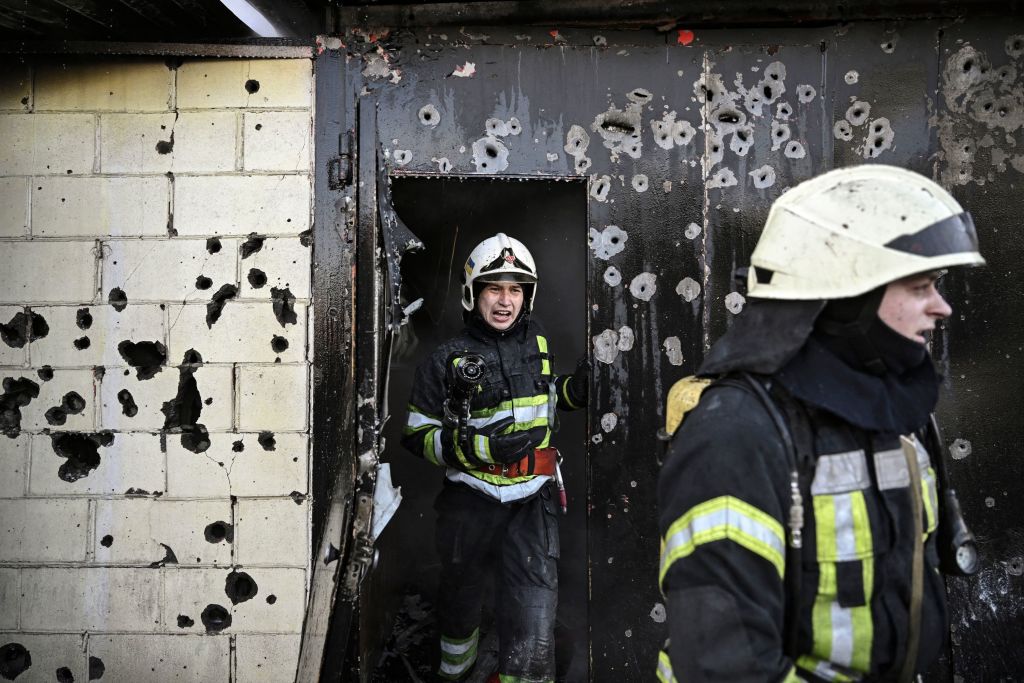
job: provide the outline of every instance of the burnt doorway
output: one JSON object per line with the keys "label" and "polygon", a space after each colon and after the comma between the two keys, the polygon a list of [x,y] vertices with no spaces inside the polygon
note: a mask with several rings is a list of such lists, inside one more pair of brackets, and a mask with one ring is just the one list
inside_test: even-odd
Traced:
{"label": "burnt doorway", "polygon": [[[462,329],[459,276],[470,250],[482,239],[502,231],[523,241],[536,259],[540,280],[533,314],[544,325],[557,373],[573,372],[577,358],[588,349],[588,250],[587,185],[582,179],[502,179],[400,176],[392,178],[393,205],[403,222],[427,246],[422,252],[406,254],[402,262],[402,292],[405,306],[421,298],[423,303],[396,337],[392,355],[388,393],[390,418],[383,430],[385,445],[381,460],[391,464],[393,484],[401,487],[403,502],[378,542],[380,554],[378,566],[367,581],[373,616],[364,613],[363,636],[384,643],[374,680],[414,680],[413,675],[425,678],[437,662],[433,607],[439,570],[434,544],[434,499],[441,488],[443,473],[437,468],[406,453],[399,444],[415,367],[439,344]],[[553,441],[564,454],[563,471],[569,498],[569,512],[562,520],[558,624],[556,628],[558,681],[588,680],[587,502],[588,498],[587,411],[559,412],[559,427]],[[481,657],[488,642],[484,637]]]}

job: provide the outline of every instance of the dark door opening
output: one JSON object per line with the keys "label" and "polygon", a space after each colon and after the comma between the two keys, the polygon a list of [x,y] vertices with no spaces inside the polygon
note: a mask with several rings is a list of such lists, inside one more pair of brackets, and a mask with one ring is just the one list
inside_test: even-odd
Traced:
{"label": "dark door opening", "polygon": [[[434,547],[434,500],[445,476],[441,470],[406,453],[399,444],[415,367],[441,342],[455,335],[462,327],[459,276],[470,250],[481,240],[501,231],[522,241],[535,256],[540,280],[533,314],[545,327],[556,373],[571,372],[587,347],[587,198],[585,182],[554,180],[499,180],[472,178],[398,177],[392,180],[393,204],[402,221],[427,245],[423,252],[406,255],[402,263],[404,304],[423,298],[423,304],[395,340],[391,363],[388,400],[391,417],[384,428],[385,445],[382,460],[391,464],[393,484],[402,488],[403,503],[379,540],[380,562],[364,584],[361,635],[380,643],[381,658],[372,679],[378,681],[427,679],[437,665],[437,632],[432,611],[440,568]],[[553,440],[564,456],[563,469],[569,500],[569,513],[561,519],[558,623],[556,628],[558,681],[588,680],[587,489],[587,410],[559,414],[559,429]]]}

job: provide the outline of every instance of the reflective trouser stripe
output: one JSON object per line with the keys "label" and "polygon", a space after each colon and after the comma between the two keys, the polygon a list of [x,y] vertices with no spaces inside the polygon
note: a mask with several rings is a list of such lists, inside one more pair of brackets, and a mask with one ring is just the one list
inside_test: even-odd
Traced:
{"label": "reflective trouser stripe", "polygon": [[[819,576],[819,584],[812,611],[813,644],[812,653],[819,659],[859,671],[869,671],[873,636],[871,608],[873,577],[872,537],[863,491],[853,491],[849,493],[830,496],[817,496],[813,497]],[[842,607],[837,600],[838,592],[836,562],[861,560],[863,589],[866,604],[854,607]]]}
{"label": "reflective trouser stripe", "polygon": [[439,671],[439,675],[445,678],[458,678],[468,671],[475,662],[477,655],[479,629],[477,629],[466,639],[456,639],[442,636],[440,641],[441,653],[441,661]]}
{"label": "reflective trouser stripe", "polygon": [[780,578],[784,575],[785,555],[784,531],[781,523],[763,511],[737,498],[730,496],[720,496],[693,507],[670,526],[663,541],[659,586],[674,562],[693,553],[698,546],[723,539],[732,541],[770,562],[775,568]]}
{"label": "reflective trouser stripe", "polygon": [[659,683],[677,683],[677,679],[674,676],[670,659],[668,654],[663,650],[659,652],[657,670],[656,672]]}

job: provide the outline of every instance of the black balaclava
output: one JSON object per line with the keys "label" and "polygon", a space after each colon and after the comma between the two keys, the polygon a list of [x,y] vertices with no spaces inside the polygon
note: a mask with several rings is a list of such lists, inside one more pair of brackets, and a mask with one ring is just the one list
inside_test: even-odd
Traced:
{"label": "black balaclava", "polygon": [[832,413],[859,427],[880,433],[905,434],[924,427],[937,402],[939,379],[925,345],[905,337],[891,328],[878,317],[877,310],[887,287],[883,286],[858,297],[830,301],[821,312],[808,339],[794,357],[775,374],[778,381],[795,396],[807,403]]}

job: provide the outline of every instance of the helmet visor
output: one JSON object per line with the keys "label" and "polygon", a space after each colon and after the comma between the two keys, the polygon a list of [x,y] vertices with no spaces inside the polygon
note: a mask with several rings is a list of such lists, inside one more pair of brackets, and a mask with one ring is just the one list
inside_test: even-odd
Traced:
{"label": "helmet visor", "polygon": [[923,257],[933,257],[951,254],[978,252],[978,240],[972,217],[968,212],[950,217],[926,227],[915,233],[900,236],[885,244],[887,248]]}

